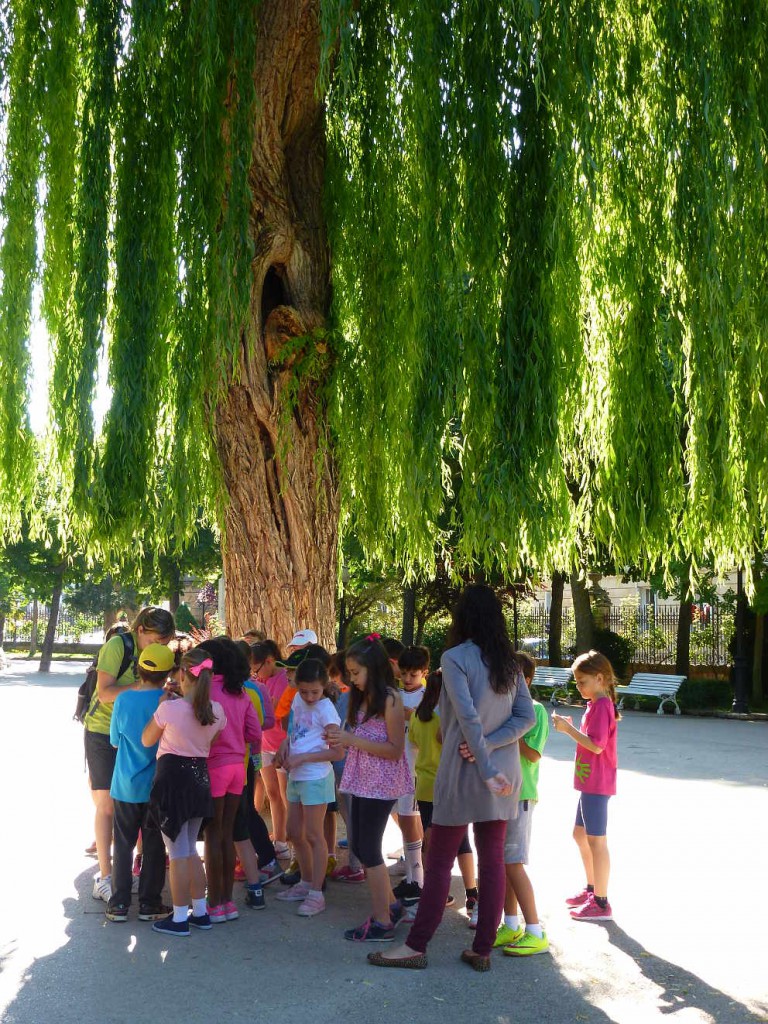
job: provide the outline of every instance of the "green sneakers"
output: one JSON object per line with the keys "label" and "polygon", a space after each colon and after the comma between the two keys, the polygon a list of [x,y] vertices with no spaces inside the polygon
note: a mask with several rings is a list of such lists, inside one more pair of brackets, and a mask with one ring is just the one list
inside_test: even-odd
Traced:
{"label": "green sneakers", "polygon": [[502,947],[519,941],[525,934],[524,928],[513,929],[503,924],[498,927],[496,938],[494,942],[494,948]]}
{"label": "green sneakers", "polygon": [[542,939],[529,932],[523,932],[522,936],[515,941],[504,946],[503,951],[503,955],[514,956],[528,956],[547,952],[549,948],[548,940],[544,932]]}

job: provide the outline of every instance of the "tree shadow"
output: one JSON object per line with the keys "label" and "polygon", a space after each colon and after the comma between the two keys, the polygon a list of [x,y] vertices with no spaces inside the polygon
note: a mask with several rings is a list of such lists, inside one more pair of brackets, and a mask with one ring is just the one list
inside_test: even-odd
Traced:
{"label": "tree shadow", "polygon": [[673,1014],[691,1008],[707,1014],[720,1024],[753,1024],[763,1024],[768,1017],[768,1003],[755,1003],[757,1010],[753,1012],[744,1004],[708,984],[700,977],[669,961],[663,959],[648,951],[614,922],[604,925],[611,944],[631,958],[645,977],[661,990],[658,997],[658,1013]]}

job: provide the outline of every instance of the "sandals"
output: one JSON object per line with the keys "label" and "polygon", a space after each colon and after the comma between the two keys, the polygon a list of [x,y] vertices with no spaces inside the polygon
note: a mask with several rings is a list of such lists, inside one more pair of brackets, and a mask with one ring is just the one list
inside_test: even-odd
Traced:
{"label": "sandals", "polygon": [[490,956],[484,956],[477,953],[473,950],[469,949],[462,951],[460,959],[464,962],[470,965],[475,971],[482,972],[488,972],[491,968],[491,960]]}
{"label": "sandals", "polygon": [[367,957],[369,963],[375,966],[410,969],[426,969],[428,962],[426,954],[415,954],[411,956],[403,958],[395,959],[385,957],[381,951],[369,953]]}

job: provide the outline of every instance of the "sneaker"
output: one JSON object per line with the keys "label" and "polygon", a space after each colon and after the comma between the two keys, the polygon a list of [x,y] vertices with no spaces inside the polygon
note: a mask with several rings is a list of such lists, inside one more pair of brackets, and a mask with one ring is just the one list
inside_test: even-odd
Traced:
{"label": "sneaker", "polygon": [[238,858],[236,860],[234,874],[234,881],[246,881],[246,875],[241,863]]}
{"label": "sneaker", "polygon": [[404,851],[402,847],[396,850],[386,854],[388,860],[400,861],[404,863]]}
{"label": "sneaker", "polygon": [[414,902],[409,906],[405,906],[400,900],[390,905],[390,915],[393,927],[397,927],[400,923],[412,923],[415,919],[419,906],[418,902]]}
{"label": "sneaker", "polygon": [[237,907],[233,901],[229,901],[222,906],[222,909],[225,915],[226,921],[231,921],[239,919],[239,913]]}
{"label": "sneaker", "polygon": [[571,910],[570,915],[574,920],[599,921],[609,921],[613,920],[611,907],[608,902],[604,908],[600,907],[593,893],[589,893],[589,899],[580,906]]}
{"label": "sneaker", "polygon": [[581,892],[574,896],[565,900],[566,905],[570,907],[578,907],[584,904],[590,896],[593,893],[585,887]]}
{"label": "sneaker", "polygon": [[471,930],[477,930],[479,911],[479,902],[476,901],[474,907],[469,915],[468,926]]}
{"label": "sneaker", "polygon": [[190,912],[188,919],[188,924],[193,927],[197,928],[200,930],[209,930],[213,928],[209,915],[205,914],[196,916]]}
{"label": "sneaker", "polygon": [[132,873],[133,877],[138,878],[140,874],[141,870],[142,862],[142,854],[137,853],[134,859],[132,869]]}
{"label": "sneaker", "polygon": [[319,896],[309,893],[297,909],[297,915],[305,917],[312,917],[326,910],[325,900],[321,893]]}
{"label": "sneaker", "polygon": [[190,935],[190,928],[189,921],[177,922],[173,921],[173,913],[162,920],[155,921],[152,926],[152,930],[165,935],[182,937]]}
{"label": "sneaker", "polygon": [[521,939],[525,933],[525,929],[521,927],[514,929],[503,924],[498,928],[493,947],[497,948],[509,945],[515,943]]}
{"label": "sneaker", "polygon": [[113,903],[111,899],[105,911],[105,919],[115,922],[126,922],[128,919],[129,906],[123,903]]}
{"label": "sneaker", "polygon": [[289,843],[275,840],[274,842],[275,854],[278,859],[288,859],[290,856],[290,848]]}
{"label": "sneaker", "polygon": [[445,906],[450,907],[454,906],[456,901],[454,895],[449,893],[446,899]]}
{"label": "sneaker", "polygon": [[94,878],[92,894],[94,899],[101,900],[108,903],[112,897],[111,876],[105,876],[102,878],[98,875]]}
{"label": "sneaker", "polygon": [[275,859],[260,870],[259,885],[265,886],[282,878],[285,873],[283,868],[278,863]]}
{"label": "sneaker", "polygon": [[207,905],[207,915],[211,923],[225,923],[227,919],[223,905],[217,905],[215,906]]}
{"label": "sneaker", "polygon": [[360,942],[389,942],[394,940],[395,934],[394,926],[391,921],[386,926],[369,917],[365,922],[356,928],[346,930],[344,933],[344,938],[349,941]]}
{"label": "sneaker", "polygon": [[549,945],[546,933],[540,938],[529,932],[525,932],[519,939],[512,943],[504,946],[502,951],[504,955],[511,956],[529,956],[547,952],[549,949]]}
{"label": "sneaker", "polygon": [[337,844],[337,848],[343,850],[348,849],[348,838],[343,838],[338,840]]}
{"label": "sneaker", "polygon": [[335,856],[329,856],[327,863],[326,877],[332,877],[335,870],[336,870],[338,862]]}
{"label": "sneaker", "polygon": [[309,892],[309,885],[303,881],[299,881],[286,890],[284,890],[276,894],[276,899],[281,901],[292,902],[303,902],[306,898]]}
{"label": "sneaker", "polygon": [[478,901],[477,897],[471,896],[466,896],[465,909],[468,916],[470,917],[476,906]]}
{"label": "sneaker", "polygon": [[400,883],[393,888],[393,893],[397,900],[412,899],[421,899],[422,888],[414,881],[409,882],[404,878]]}
{"label": "sneaker", "polygon": [[247,885],[245,893],[245,902],[248,907],[252,909],[265,909],[265,901],[263,889],[260,885]]}
{"label": "sneaker", "polygon": [[292,860],[287,870],[281,878],[280,880],[281,884],[291,886],[295,885],[301,880],[301,876],[298,861]]}
{"label": "sneaker", "polygon": [[345,865],[336,869],[331,876],[332,880],[352,884],[357,884],[364,883],[366,879],[365,871],[363,869],[355,870],[348,865]]}
{"label": "sneaker", "polygon": [[172,912],[172,908],[161,904],[144,904],[139,907],[138,919],[141,921],[155,921],[163,918]]}

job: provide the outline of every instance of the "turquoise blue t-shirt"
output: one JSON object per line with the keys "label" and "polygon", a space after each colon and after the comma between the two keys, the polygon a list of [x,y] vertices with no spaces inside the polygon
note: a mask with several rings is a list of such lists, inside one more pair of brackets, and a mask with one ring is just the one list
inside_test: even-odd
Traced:
{"label": "turquoise blue t-shirt", "polygon": [[157,744],[145,748],[141,741],[142,732],[157,709],[163,692],[161,688],[144,690],[126,690],[115,699],[110,725],[110,743],[118,749],[110,792],[111,798],[130,803],[148,803],[155,772]]}

